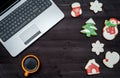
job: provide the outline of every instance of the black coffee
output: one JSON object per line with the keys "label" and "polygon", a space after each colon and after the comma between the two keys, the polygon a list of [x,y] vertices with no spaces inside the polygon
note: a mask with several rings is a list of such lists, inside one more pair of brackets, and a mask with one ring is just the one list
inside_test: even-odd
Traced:
{"label": "black coffee", "polygon": [[33,58],[27,58],[24,63],[25,68],[28,70],[32,70],[36,68],[37,66],[37,61]]}

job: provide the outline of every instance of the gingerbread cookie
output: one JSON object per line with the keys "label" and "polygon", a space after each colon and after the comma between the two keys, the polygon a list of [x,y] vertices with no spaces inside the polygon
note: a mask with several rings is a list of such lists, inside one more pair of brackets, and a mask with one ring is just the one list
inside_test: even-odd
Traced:
{"label": "gingerbread cookie", "polygon": [[90,59],[85,67],[87,74],[90,75],[99,74],[100,72],[100,67],[98,63],[96,63],[95,59],[91,59],[91,61]]}

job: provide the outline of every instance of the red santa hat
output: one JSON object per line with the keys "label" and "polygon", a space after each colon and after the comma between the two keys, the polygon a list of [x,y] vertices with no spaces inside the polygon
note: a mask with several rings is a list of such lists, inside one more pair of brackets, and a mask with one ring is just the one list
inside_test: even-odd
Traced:
{"label": "red santa hat", "polygon": [[114,21],[112,20],[116,21],[116,24],[120,24],[120,21],[118,19],[114,18],[110,18],[109,21]]}

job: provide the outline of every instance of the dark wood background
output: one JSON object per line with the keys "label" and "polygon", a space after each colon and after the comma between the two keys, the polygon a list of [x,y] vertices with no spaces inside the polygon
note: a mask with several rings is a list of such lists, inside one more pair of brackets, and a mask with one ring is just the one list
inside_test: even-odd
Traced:
{"label": "dark wood background", "polygon": [[[0,78],[22,78],[24,72],[21,67],[21,61],[23,57],[29,54],[34,54],[40,58],[41,62],[41,66],[39,70],[35,73],[30,75],[28,78],[120,78],[120,62],[112,69],[107,68],[102,62],[107,51],[115,51],[119,53],[120,55],[120,33],[117,36],[115,40],[109,41],[105,40],[102,35],[102,29],[104,25],[104,20],[114,17],[118,18],[120,21],[120,0],[98,0],[104,4],[103,9],[103,11],[96,14],[89,10],[90,7],[89,2],[93,1],[95,0],[53,0],[64,13],[65,14],[65,18],[60,22],[56,25],[44,35],[35,42],[29,47],[21,53],[21,54],[14,58],[13,59],[2,45],[0,42]],[[79,32],[81,28],[89,18],[93,18],[96,23],[98,29],[97,33],[99,34],[97,36],[88,38],[84,35]],[[101,73],[97,75],[89,76],[87,75],[85,70],[85,66],[90,59],[96,59],[96,61],[100,66]],[[80,17],[76,18],[72,18],[70,14],[71,10],[71,4],[76,1],[81,3],[81,8],[82,6],[83,13]],[[91,52],[91,43],[96,42],[96,40],[101,40],[99,41],[105,44],[104,49],[106,51],[98,56],[94,53]],[[120,31],[120,26],[119,28],[118,26],[119,30]]]}

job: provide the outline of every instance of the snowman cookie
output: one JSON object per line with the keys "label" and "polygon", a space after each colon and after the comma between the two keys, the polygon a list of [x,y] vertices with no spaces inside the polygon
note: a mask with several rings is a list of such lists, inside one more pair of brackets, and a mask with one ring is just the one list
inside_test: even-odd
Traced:
{"label": "snowman cookie", "polygon": [[103,63],[109,68],[113,68],[115,64],[117,64],[118,63],[120,59],[120,55],[116,52],[112,52],[108,51],[105,56],[105,59],[103,59]]}
{"label": "snowman cookie", "polygon": [[114,18],[110,18],[109,20],[105,20],[105,25],[103,29],[103,37],[108,40],[113,40],[115,38],[118,33],[118,28],[117,28],[120,23],[120,21],[118,19]]}
{"label": "snowman cookie", "polygon": [[82,13],[82,11],[80,3],[76,2],[75,2],[71,5],[72,9],[71,14],[73,17],[77,17],[81,15]]}

